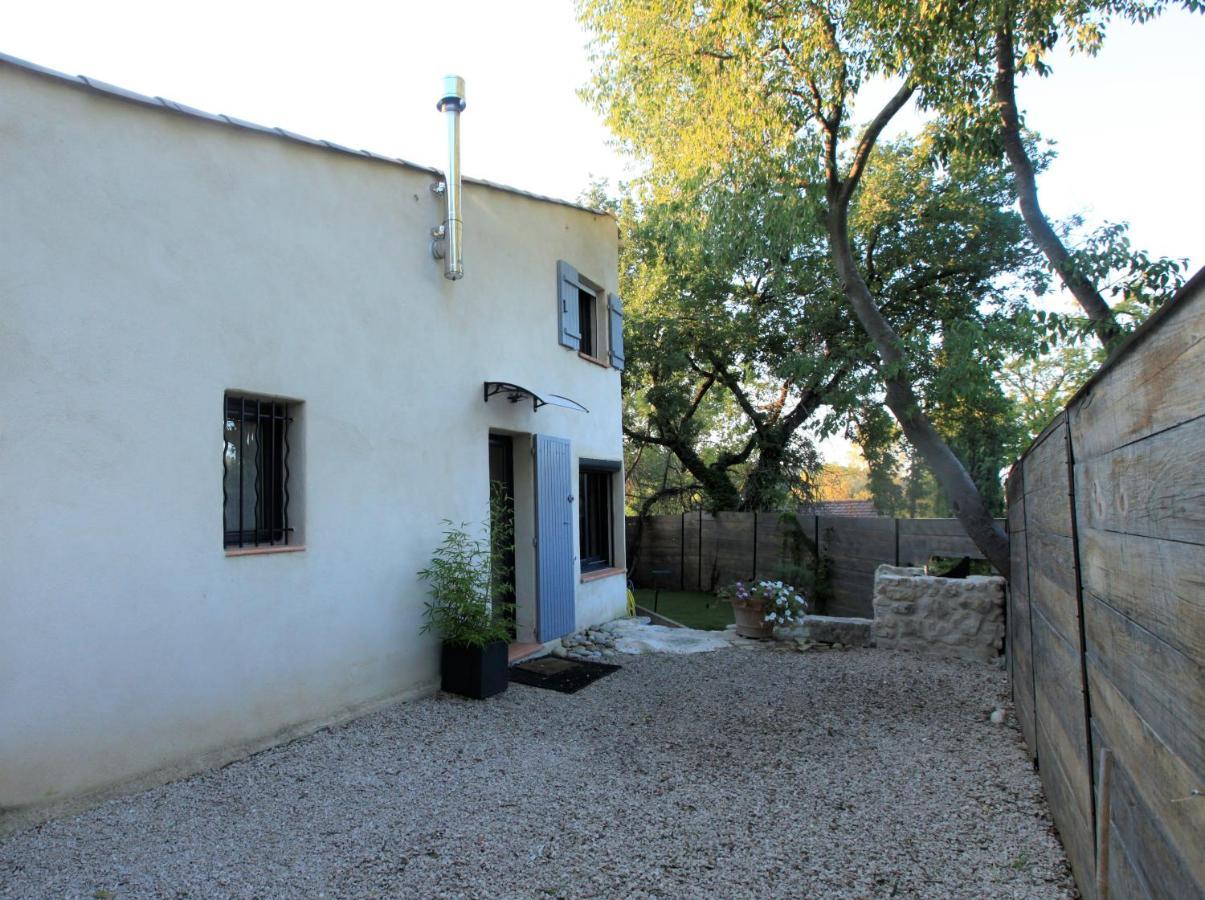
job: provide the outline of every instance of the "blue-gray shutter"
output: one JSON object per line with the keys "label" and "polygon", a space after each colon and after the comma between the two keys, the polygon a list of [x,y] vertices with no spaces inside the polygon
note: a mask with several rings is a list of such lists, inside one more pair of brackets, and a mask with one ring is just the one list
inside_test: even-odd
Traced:
{"label": "blue-gray shutter", "polygon": [[557,282],[559,340],[560,344],[574,350],[580,350],[581,334],[579,308],[579,277],[576,269],[561,259],[557,264]]}
{"label": "blue-gray shutter", "polygon": [[571,447],[569,440],[545,435],[535,435],[536,467],[537,615],[537,639],[542,642],[556,639],[575,631],[575,604],[573,524],[573,497]]}
{"label": "blue-gray shutter", "polygon": [[608,294],[609,349],[609,360],[612,367],[622,370],[625,363],[623,337],[623,316],[621,299],[618,295]]}

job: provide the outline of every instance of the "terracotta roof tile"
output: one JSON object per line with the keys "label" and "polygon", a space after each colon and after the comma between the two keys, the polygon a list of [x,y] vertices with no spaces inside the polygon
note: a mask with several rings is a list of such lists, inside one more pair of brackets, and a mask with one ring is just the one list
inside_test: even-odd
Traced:
{"label": "terracotta roof tile", "polygon": [[855,517],[882,516],[882,514],[875,508],[873,500],[835,500],[817,501],[807,504],[800,504],[799,512],[808,515]]}

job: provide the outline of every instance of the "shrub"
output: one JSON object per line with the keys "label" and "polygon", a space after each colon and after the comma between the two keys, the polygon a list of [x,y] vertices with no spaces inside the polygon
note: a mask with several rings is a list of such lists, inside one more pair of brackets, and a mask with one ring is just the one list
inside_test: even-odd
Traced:
{"label": "shrub", "polygon": [[507,590],[509,569],[504,562],[505,553],[512,547],[509,527],[494,504],[488,526],[494,529],[494,541],[469,535],[467,523],[456,524],[446,520],[443,540],[434,552],[430,565],[417,574],[429,585],[431,598],[425,605],[423,632],[434,631],[446,642],[466,646],[484,646],[498,640],[509,640],[513,605],[502,600]]}

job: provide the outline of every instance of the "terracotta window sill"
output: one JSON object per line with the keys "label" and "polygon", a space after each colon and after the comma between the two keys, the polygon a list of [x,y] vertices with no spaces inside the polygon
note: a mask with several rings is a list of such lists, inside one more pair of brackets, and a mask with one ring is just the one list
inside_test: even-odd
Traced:
{"label": "terracotta window sill", "polygon": [[612,568],[603,569],[587,572],[582,574],[580,579],[581,583],[591,582],[619,575],[625,575],[627,571],[623,568],[614,567]]}
{"label": "terracotta window sill", "polygon": [[603,360],[578,350],[578,354],[580,358],[600,367],[606,368],[610,368],[609,364]]}
{"label": "terracotta window sill", "polygon": [[270,546],[235,548],[225,550],[226,557],[233,557],[252,556],[285,553],[300,552],[306,549],[304,545],[283,545],[279,546]]}

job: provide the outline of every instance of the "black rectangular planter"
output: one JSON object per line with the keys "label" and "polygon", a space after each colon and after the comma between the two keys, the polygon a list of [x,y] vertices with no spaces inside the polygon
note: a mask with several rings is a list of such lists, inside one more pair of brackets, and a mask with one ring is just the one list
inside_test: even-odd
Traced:
{"label": "black rectangular planter", "polygon": [[441,649],[441,687],[445,691],[476,699],[483,699],[506,691],[509,681],[508,658],[508,644],[503,641],[496,641],[483,647],[477,647],[443,643]]}

